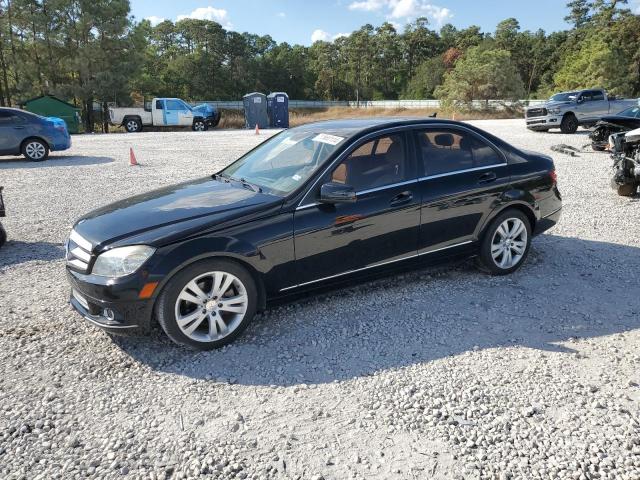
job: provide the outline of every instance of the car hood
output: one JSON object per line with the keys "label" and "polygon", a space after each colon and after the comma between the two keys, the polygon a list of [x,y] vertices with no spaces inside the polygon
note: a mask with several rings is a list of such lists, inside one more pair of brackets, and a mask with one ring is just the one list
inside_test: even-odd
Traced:
{"label": "car hood", "polygon": [[550,102],[549,101],[542,104],[530,107],[526,110],[532,109],[543,108],[551,109],[549,108],[556,108],[572,104],[575,102],[568,101],[556,102],[558,101]]}
{"label": "car hood", "polygon": [[616,124],[627,126],[631,126],[636,125],[640,126],[640,118],[623,116],[621,115],[613,115],[609,116],[605,116],[601,118],[601,122]]}
{"label": "car hood", "polygon": [[201,104],[192,108],[193,111],[202,115],[205,117],[214,116],[215,114],[215,108],[208,104]]}
{"label": "car hood", "polygon": [[282,199],[276,196],[257,192],[243,186],[239,183],[216,180],[211,177],[206,177],[131,197],[93,211],[80,219],[74,226],[75,231],[95,246],[105,247],[126,240],[135,239],[133,243],[146,243],[158,246],[202,230],[216,227],[220,223],[263,210],[267,210],[282,203]]}

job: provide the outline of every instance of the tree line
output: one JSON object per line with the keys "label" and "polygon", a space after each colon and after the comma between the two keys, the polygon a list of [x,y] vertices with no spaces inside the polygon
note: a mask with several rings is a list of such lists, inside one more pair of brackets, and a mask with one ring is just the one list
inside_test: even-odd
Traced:
{"label": "tree line", "polygon": [[87,128],[93,127],[94,104],[105,106],[112,101],[124,105],[139,101],[144,96],[168,96],[194,100],[232,100],[252,91],[286,91],[291,98],[338,100],[416,99],[438,98],[445,102],[463,104],[472,100],[495,99],[509,100],[544,97],[557,90],[601,86],[618,95],[640,95],[640,16],[633,13],[625,0],[574,0],[567,2],[569,30],[554,32],[522,30],[515,17],[500,22],[494,32],[484,32],[477,26],[459,29],[450,24],[434,30],[426,18],[418,18],[399,31],[389,22],[376,27],[369,24],[332,42],[318,41],[309,47],[275,42],[270,36],[228,31],[216,22],[196,19],[163,22],[154,26],[147,20],[137,21],[131,17],[129,0],[0,0],[0,105],[12,105],[48,92],[80,105]]}

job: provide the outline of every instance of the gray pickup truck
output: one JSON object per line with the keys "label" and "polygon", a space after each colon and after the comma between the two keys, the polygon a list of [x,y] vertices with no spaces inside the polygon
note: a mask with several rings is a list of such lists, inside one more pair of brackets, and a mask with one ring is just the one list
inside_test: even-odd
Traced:
{"label": "gray pickup truck", "polygon": [[547,131],[552,128],[559,128],[564,133],[570,134],[575,133],[579,126],[588,127],[592,126],[604,116],[615,114],[627,108],[639,104],[639,99],[618,99],[608,95],[604,89],[588,89],[555,94],[544,104],[531,107],[525,110],[526,128],[537,131]]}

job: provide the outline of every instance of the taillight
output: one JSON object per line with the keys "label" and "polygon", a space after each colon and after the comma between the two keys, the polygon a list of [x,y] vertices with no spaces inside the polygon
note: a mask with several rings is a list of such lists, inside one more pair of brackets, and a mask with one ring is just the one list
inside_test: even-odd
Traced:
{"label": "taillight", "polygon": [[555,170],[555,169],[550,171],[550,176],[553,184],[557,184],[557,174]]}

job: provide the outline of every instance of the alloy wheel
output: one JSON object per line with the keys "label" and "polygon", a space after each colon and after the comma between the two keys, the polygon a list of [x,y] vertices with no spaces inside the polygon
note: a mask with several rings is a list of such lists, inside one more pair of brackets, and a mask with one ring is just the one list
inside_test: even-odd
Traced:
{"label": "alloy wheel", "polygon": [[25,147],[25,152],[29,158],[36,160],[40,160],[44,158],[46,154],[46,150],[44,145],[41,143],[36,141],[28,143]]}
{"label": "alloy wheel", "polygon": [[194,130],[197,131],[203,131],[205,130],[205,126],[204,122],[199,121],[194,124]]}
{"label": "alloy wheel", "polygon": [[131,120],[127,122],[126,126],[128,131],[130,132],[134,132],[138,130],[138,124],[136,121],[132,120]]}
{"label": "alloy wheel", "polygon": [[241,323],[247,311],[249,298],[244,284],[235,276],[227,272],[215,271],[202,274],[188,282],[179,294],[175,304],[175,314],[176,322],[182,333],[192,340],[200,342],[211,342],[219,340],[231,334]]}
{"label": "alloy wheel", "polygon": [[527,229],[523,221],[517,218],[508,218],[500,224],[494,233],[491,244],[491,255],[495,264],[502,269],[509,269],[517,265],[522,259],[525,253],[527,246]]}

